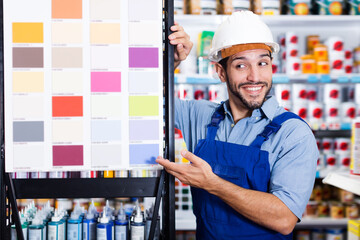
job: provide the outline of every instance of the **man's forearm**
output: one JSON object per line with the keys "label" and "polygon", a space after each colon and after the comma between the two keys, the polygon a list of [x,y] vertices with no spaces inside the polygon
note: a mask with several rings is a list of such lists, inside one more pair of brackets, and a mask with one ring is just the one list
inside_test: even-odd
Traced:
{"label": "man's forearm", "polygon": [[282,201],[273,194],[252,190],[242,188],[223,179],[217,176],[216,176],[213,182],[205,188],[208,192],[217,196],[238,212],[247,218],[263,226],[286,235],[291,233],[298,219]]}

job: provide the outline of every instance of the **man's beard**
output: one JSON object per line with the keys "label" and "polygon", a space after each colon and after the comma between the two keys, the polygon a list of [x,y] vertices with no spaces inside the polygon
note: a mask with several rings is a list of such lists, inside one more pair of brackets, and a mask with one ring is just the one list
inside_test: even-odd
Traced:
{"label": "man's beard", "polygon": [[[226,81],[229,89],[232,94],[239,99],[244,106],[249,110],[252,110],[257,109],[261,107],[265,101],[266,97],[269,93],[272,87],[272,82],[266,93],[261,101],[262,102],[255,102],[247,101],[240,92],[241,91],[236,91],[236,86],[230,84],[228,77],[226,73]],[[243,83],[239,85],[239,88],[244,85],[252,85],[263,84],[267,87],[268,87],[268,83],[264,82],[258,82],[256,83]]]}

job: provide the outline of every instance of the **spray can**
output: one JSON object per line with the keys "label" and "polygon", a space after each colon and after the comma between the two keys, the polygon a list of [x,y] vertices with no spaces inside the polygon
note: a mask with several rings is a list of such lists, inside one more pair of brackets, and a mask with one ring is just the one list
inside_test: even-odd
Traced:
{"label": "spray can", "polygon": [[33,220],[31,225],[29,225],[28,232],[29,233],[28,238],[30,240],[45,240],[46,238],[47,237],[43,236],[44,227],[42,219],[38,218],[40,217],[35,217]]}
{"label": "spray can", "polygon": [[[28,228],[28,222],[26,220],[25,216],[21,213],[19,212],[20,219],[22,231],[23,232],[24,240],[27,240]],[[12,225],[11,228],[11,240],[16,240],[17,238],[17,234],[15,225]]]}
{"label": "spray can", "polygon": [[48,240],[65,240],[65,233],[64,235],[65,229],[65,224],[62,220],[62,218],[59,214],[57,210],[56,209],[54,215],[51,219],[51,220],[48,224]]}
{"label": "spray can", "polygon": [[131,240],[144,240],[145,236],[145,227],[144,218],[139,205],[138,201],[137,200],[135,209],[135,213],[132,217],[130,228],[131,236]]}
{"label": "spray can", "polygon": [[109,219],[107,216],[106,211],[106,207],[104,207],[103,213],[101,218],[98,219],[97,230],[97,240],[112,240],[113,238],[112,223],[110,223]]}
{"label": "spray can", "polygon": [[115,240],[128,240],[128,220],[127,220],[125,211],[123,207],[123,205],[121,202],[121,206],[119,210],[119,213],[115,222]]}
{"label": "spray can", "polygon": [[67,240],[81,240],[82,238],[82,220],[80,216],[77,212],[72,212],[71,216],[70,217],[67,221]]}
{"label": "spray can", "polygon": [[92,202],[89,207],[88,212],[86,215],[86,217],[83,221],[83,240],[96,240],[96,223],[97,211],[93,201]]}

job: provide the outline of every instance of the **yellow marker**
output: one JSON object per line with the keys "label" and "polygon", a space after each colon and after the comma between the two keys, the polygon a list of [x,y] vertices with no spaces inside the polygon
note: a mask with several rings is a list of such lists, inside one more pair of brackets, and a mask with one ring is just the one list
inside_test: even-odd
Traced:
{"label": "yellow marker", "polygon": [[104,171],[104,178],[114,178],[114,171]]}

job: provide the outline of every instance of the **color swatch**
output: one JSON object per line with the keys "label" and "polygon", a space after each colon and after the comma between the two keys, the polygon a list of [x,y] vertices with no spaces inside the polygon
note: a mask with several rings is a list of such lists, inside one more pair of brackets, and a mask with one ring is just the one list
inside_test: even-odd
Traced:
{"label": "color swatch", "polygon": [[133,72],[129,72],[128,78],[129,90],[130,93],[143,93],[152,92],[156,93],[158,92],[160,88],[160,84],[158,80],[159,78],[159,72],[157,71],[153,72],[147,71],[131,71]]}
{"label": "color swatch", "polygon": [[120,44],[120,24],[114,23],[91,23],[90,28],[90,43],[93,44]]}
{"label": "color swatch", "polygon": [[93,20],[97,20],[116,19],[121,19],[121,1],[119,0],[90,0],[90,18]]}
{"label": "color swatch", "polygon": [[44,141],[44,122],[42,121],[14,121],[13,124],[13,141],[16,142],[40,142]]}
{"label": "color swatch", "polygon": [[83,116],[83,97],[79,96],[69,96],[61,97],[63,96],[58,96],[56,97],[52,97],[52,116],[55,117],[79,117]]}
{"label": "color swatch", "polygon": [[146,140],[157,140],[159,137],[159,121],[157,120],[130,120],[129,127],[129,138],[131,141]]}
{"label": "color swatch", "polygon": [[158,68],[159,64],[159,59],[158,48],[129,48],[129,67],[132,68]]}
{"label": "color swatch", "polygon": [[117,141],[121,141],[121,132],[122,130],[121,125],[121,121],[117,120],[94,120],[92,121],[91,136],[91,141],[94,142],[106,142]]}
{"label": "color swatch", "polygon": [[44,105],[45,103],[43,97],[39,96],[14,96],[13,99],[13,115],[14,119],[26,118],[27,119],[43,119],[45,115],[44,110]]}
{"label": "color swatch", "polygon": [[75,121],[60,120],[54,120],[52,123],[52,129],[53,127],[52,136],[52,141],[55,142],[82,142],[84,141],[83,136],[83,121],[79,120]]}
{"label": "color swatch", "polygon": [[130,164],[142,165],[143,164],[156,164],[155,159],[160,155],[159,148],[159,144],[130,144]]}
{"label": "color swatch", "polygon": [[159,101],[159,97],[157,96],[130,96],[129,99],[129,116],[158,116],[159,114],[159,106],[158,108]]}
{"label": "color swatch", "polygon": [[38,23],[20,22],[16,22],[14,23],[13,24],[13,43],[43,43],[43,23]]}
{"label": "color swatch", "polygon": [[82,0],[52,0],[52,18],[57,19],[81,19],[82,17],[82,10],[83,12],[82,5]]}
{"label": "color swatch", "polygon": [[12,56],[13,54],[13,67],[16,68],[43,68],[44,64],[43,48],[41,47],[15,47],[14,46]]}
{"label": "color swatch", "polygon": [[82,48],[74,47],[67,47],[69,48],[61,47],[57,47],[52,49],[52,67],[55,68],[82,68],[83,64],[83,53]]}
{"label": "color swatch", "polygon": [[71,146],[53,146],[53,166],[70,166],[83,165],[83,146],[79,145],[78,146],[74,145],[69,145]]}
{"label": "color swatch", "polygon": [[5,119],[6,159],[5,167],[7,172],[27,171],[31,172],[42,171],[122,170],[134,167],[146,167],[154,164],[157,156],[162,155],[163,147],[163,39],[162,0],[43,0],[4,0],[3,18],[4,36],[4,79]]}
{"label": "color swatch", "polygon": [[159,1],[139,0],[131,0],[128,2],[129,6],[129,10],[128,8],[129,14],[129,19],[130,21],[153,20],[159,20],[161,17],[161,12],[160,14],[158,10],[160,6],[161,7],[162,3]]}
{"label": "color swatch", "polygon": [[13,72],[13,92],[18,93],[27,93],[44,92],[44,73],[42,72]]}
{"label": "color swatch", "polygon": [[52,30],[51,39],[53,44],[81,44],[83,41],[83,24],[79,23],[58,22],[53,22],[52,25]]}
{"label": "color swatch", "polygon": [[91,92],[121,92],[121,73],[119,72],[92,72],[91,75]]}
{"label": "color swatch", "polygon": [[67,72],[59,71],[53,71],[52,74],[52,92],[60,94],[61,93],[82,93],[84,88],[83,83],[83,72],[71,71]]}
{"label": "color swatch", "polygon": [[117,144],[108,144],[106,145],[92,145],[92,149],[91,153],[92,159],[91,158],[92,166],[97,167],[119,166],[124,166],[124,160],[122,160],[122,149],[121,145]]}
{"label": "color swatch", "polygon": [[116,46],[112,47],[98,46],[94,46],[92,47],[91,48],[91,68],[94,69],[119,69],[122,67],[122,63],[121,59],[122,51],[121,47]]}
{"label": "color swatch", "polygon": [[102,117],[113,118],[119,118],[123,115],[122,102],[122,97],[120,96],[97,95],[96,95],[92,95],[94,96],[91,96],[91,117],[96,118]]}

